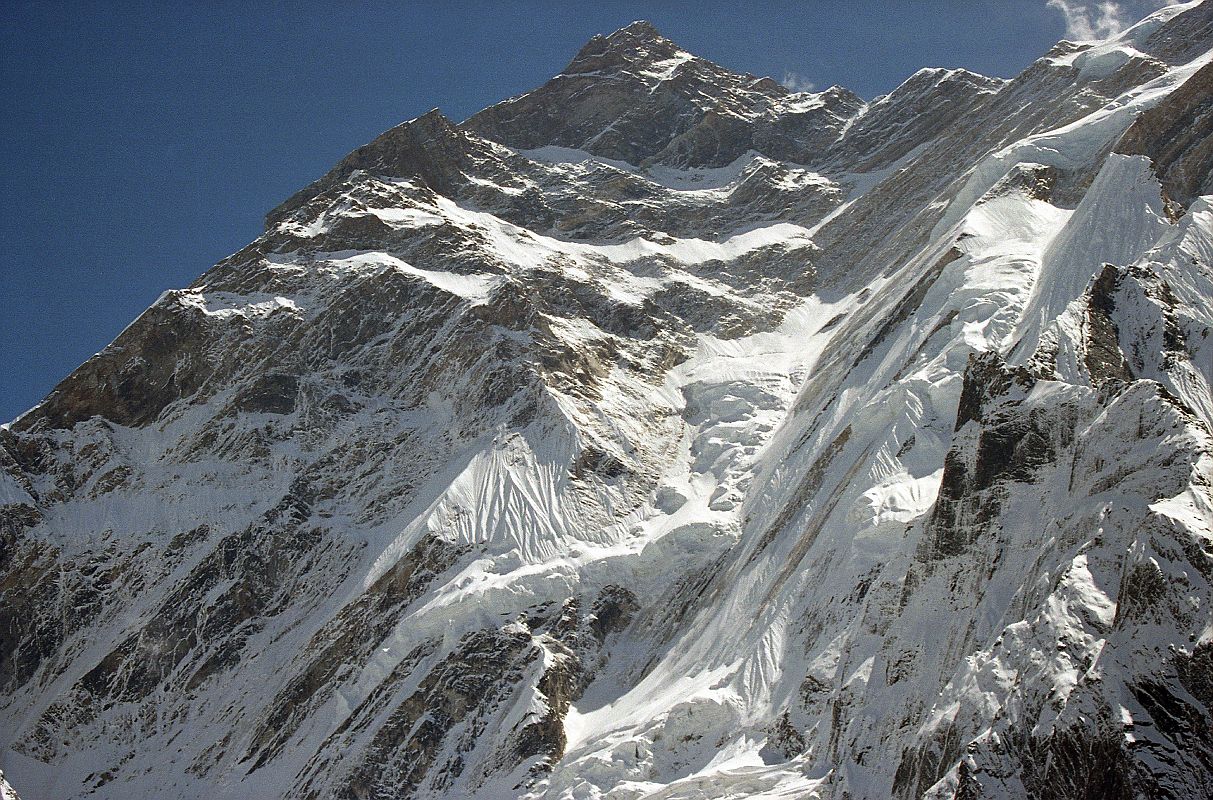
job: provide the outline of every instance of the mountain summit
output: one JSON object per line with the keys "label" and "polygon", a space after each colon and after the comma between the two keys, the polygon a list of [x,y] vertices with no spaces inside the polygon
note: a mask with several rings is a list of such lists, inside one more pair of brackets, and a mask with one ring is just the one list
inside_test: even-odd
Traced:
{"label": "mountain summit", "polygon": [[386,131],[268,214],[265,233],[184,288],[170,291],[0,435],[0,792],[40,798],[560,798],[1204,798],[1213,794],[1213,186],[1212,0],[1168,6],[1106,42],[1058,45],[1011,81],[930,68],[868,104],[843,88],[805,94],[689,55],[643,21],[590,41],[551,82],[457,123],[434,111]]}
{"label": "mountain summit", "polygon": [[[771,79],[736,73],[690,54],[661,36],[648,22],[636,22],[606,37],[595,37],[578,53],[566,70],[540,88],[474,114],[464,126],[488,138],[522,149],[559,145],[638,165],[661,164],[679,167],[725,166],[753,148],[780,158],[796,149],[796,134],[824,147],[864,105],[853,93],[839,89],[787,103],[793,92]],[[809,155],[807,146],[798,154]]]}

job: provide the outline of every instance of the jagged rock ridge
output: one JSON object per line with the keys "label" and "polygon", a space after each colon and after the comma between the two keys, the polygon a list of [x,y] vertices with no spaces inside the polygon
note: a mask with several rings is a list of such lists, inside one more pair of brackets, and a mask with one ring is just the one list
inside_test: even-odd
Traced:
{"label": "jagged rock ridge", "polygon": [[589,42],[553,81],[455,124],[436,111],[387,131],[269,214],[265,234],[184,289],[171,291],[0,436],[0,764],[23,797],[558,798],[1208,797],[1213,788],[1213,497],[1213,197],[1209,196],[1211,2],[1170,6],[1104,43],[1062,43],[1009,82],[957,70],[924,70],[870,104],[839,88],[808,95],[695,58],[642,22]]}

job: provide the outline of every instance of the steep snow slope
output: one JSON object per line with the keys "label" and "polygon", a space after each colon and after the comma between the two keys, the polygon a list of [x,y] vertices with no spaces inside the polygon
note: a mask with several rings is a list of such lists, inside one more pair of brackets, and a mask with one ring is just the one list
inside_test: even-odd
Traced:
{"label": "steep snow slope", "polygon": [[1060,44],[1013,81],[927,69],[869,105],[840,89],[804,96],[693,57],[641,22],[587,44],[561,77],[457,125],[434,112],[386,132],[268,215],[266,234],[182,290],[171,291],[0,436],[0,766],[25,797],[560,798],[1207,797],[1213,789],[1213,398],[1213,199],[1207,192],[1212,2],[1169,6],[1106,43]]}

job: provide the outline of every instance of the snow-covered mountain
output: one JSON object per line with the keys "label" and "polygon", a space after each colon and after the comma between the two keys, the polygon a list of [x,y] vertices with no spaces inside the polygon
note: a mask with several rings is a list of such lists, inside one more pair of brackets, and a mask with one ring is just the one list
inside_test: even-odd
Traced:
{"label": "snow-covered mountain", "polygon": [[548,84],[454,124],[436,111],[387,131],[269,214],[265,234],[182,290],[170,291],[0,437],[0,768],[25,800],[56,798],[1059,798],[1209,798],[1213,783],[1213,0],[1167,7],[1109,41],[1059,44],[1010,82],[958,70],[925,69],[870,103],[841,88],[805,94],[695,58],[642,22],[592,41]]}

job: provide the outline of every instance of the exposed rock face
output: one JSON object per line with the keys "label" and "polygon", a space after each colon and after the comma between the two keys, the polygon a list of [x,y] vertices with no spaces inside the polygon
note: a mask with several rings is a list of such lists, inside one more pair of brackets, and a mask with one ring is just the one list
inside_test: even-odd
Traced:
{"label": "exposed rock face", "polygon": [[1165,102],[1145,112],[1137,119],[1117,145],[1118,152],[1149,156],[1169,197],[1186,207],[1197,196],[1213,193],[1213,63],[1202,68]]}
{"label": "exposed rock face", "polygon": [[1213,795],[1213,304],[1213,188],[1209,183],[1209,59],[1213,1],[1169,7],[1107,42],[1059,45],[1010,82],[956,70],[923,70],[870,104],[839,88],[808,95],[692,57],[643,22],[590,42],[552,82],[456,124],[436,111],[387,131],[269,214],[265,234],[184,289],[171,291],[0,436],[0,768],[29,798],[734,798],[1201,798]]}
{"label": "exposed rock face", "polygon": [[606,37],[592,38],[562,73],[535,91],[491,107],[469,118],[466,128],[521,150],[558,145],[637,165],[660,164],[683,167],[718,167],[728,165],[752,148],[777,159],[813,164],[864,106],[860,98],[839,86],[819,94],[794,93],[771,79],[734,73],[680,49],[646,22],[636,22]]}

